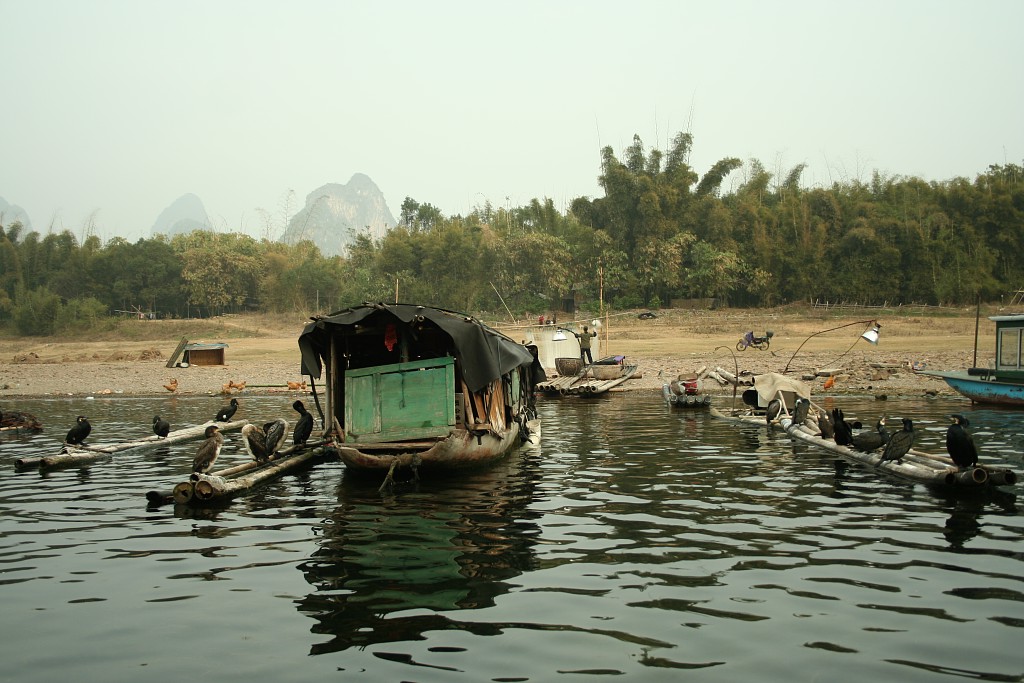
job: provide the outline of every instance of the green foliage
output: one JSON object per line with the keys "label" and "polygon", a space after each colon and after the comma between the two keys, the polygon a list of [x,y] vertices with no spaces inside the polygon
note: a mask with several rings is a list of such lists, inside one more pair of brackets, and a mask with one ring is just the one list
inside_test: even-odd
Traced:
{"label": "green foliage", "polygon": [[57,328],[58,319],[61,311],[60,297],[44,287],[31,290],[20,289],[16,296],[16,302],[13,309],[13,321],[15,328],[20,335],[27,336],[48,336],[53,334]]}
{"label": "green foliage", "polygon": [[72,333],[77,330],[94,328],[100,326],[109,319],[107,306],[100,301],[92,297],[70,299],[66,304],[61,306],[57,327],[58,331]]}
{"label": "green foliage", "polygon": [[361,301],[414,301],[460,310],[535,312],[553,309],[566,297],[596,309],[611,301],[616,308],[654,307],[678,297],[710,297],[741,305],[777,305],[799,300],[964,304],[1024,287],[1024,168],[1016,164],[994,165],[976,177],[937,182],[874,173],[869,182],[854,181],[809,189],[800,187],[804,163],[774,177],[759,161],[724,157],[701,176],[688,164],[694,141],[690,133],[678,133],[666,150],[650,149],[635,135],[620,160],[609,146],[602,149],[599,177],[602,196],[574,198],[563,213],[550,198],[534,199],[520,207],[483,205],[466,216],[445,217],[435,206],[405,197],[399,226],[377,241],[360,231],[344,257],[325,258],[309,240],[286,244],[235,234],[202,232],[130,242],[118,237],[104,244],[88,229],[81,245],[70,231],[40,235],[16,222],[0,226],[0,318],[22,334],[45,335],[100,325],[111,312],[137,310],[179,317],[251,310],[303,315],[327,312]]}

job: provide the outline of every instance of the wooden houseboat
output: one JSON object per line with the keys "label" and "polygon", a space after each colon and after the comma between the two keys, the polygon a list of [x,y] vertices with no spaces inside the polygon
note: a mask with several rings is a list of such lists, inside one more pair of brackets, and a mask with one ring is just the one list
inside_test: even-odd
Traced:
{"label": "wooden houseboat", "polygon": [[518,446],[539,441],[539,426],[534,403],[534,386],[546,377],[535,352],[468,315],[428,306],[377,303],[359,305],[311,320],[299,337],[303,373],[325,387],[325,405],[319,406],[328,437],[333,437],[339,455],[349,470],[393,472],[400,467],[422,472],[478,466],[499,459]]}

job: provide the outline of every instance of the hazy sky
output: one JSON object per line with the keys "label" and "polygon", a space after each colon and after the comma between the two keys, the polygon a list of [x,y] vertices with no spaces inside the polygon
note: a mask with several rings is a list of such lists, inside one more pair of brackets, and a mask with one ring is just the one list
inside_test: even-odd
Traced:
{"label": "hazy sky", "polygon": [[275,239],[283,226],[282,207],[294,190],[293,213],[316,187],[364,172],[376,182],[396,216],[406,195],[448,214],[467,213],[476,205],[517,206],[548,196],[563,210],[575,196],[598,196],[599,149],[610,144],[620,158],[635,132],[649,148],[664,148],[677,132],[689,130],[695,138],[690,163],[700,175],[722,157],[755,158],[780,175],[805,162],[804,184],[827,185],[834,180],[870,179],[872,171],[935,180],[975,176],[991,165],[1024,161],[1024,3],[1019,0],[703,1],[416,1],[0,0],[0,68],[4,95],[0,108],[0,197],[27,210],[37,231],[68,229],[80,236],[91,215],[101,238],[147,236],[159,213],[185,192],[200,196],[216,228],[268,235],[262,209],[270,214]]}

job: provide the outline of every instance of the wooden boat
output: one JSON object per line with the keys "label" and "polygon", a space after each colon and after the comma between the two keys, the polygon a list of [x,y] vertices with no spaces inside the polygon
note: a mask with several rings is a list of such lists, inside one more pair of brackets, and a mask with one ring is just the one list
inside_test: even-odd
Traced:
{"label": "wooden boat", "polygon": [[418,472],[476,467],[500,459],[512,449],[539,439],[539,426],[534,403],[534,386],[546,378],[534,348],[520,344],[472,317],[452,311],[426,306],[378,303],[355,306],[312,320],[299,337],[303,373],[315,381],[324,375],[326,401],[321,414],[343,462],[353,471],[392,473],[398,468],[410,468]]}
{"label": "wooden boat", "polygon": [[918,373],[943,379],[951,388],[974,402],[1024,408],[1024,348],[1021,343],[1024,332],[1024,314],[989,316],[996,326],[995,368],[970,368],[960,371],[922,371]]}
{"label": "wooden boat", "polygon": [[[847,459],[899,477],[919,483],[960,488],[976,488],[982,486],[1015,485],[1017,478],[1015,472],[1007,468],[980,464],[975,467],[961,470],[947,457],[912,449],[899,461],[882,461],[882,451],[866,452],[837,444],[834,440],[822,438],[816,416],[812,410],[804,422],[796,424],[790,415],[795,401],[785,399],[785,393],[780,389],[775,395],[781,402],[781,411],[775,423],[779,424],[789,436],[835,453]],[[712,408],[711,415],[739,423],[764,427],[769,424],[765,412],[756,408],[749,408],[724,411]],[[792,380],[795,393],[800,396],[799,382]],[[775,386],[770,379],[762,383],[762,387]]]}
{"label": "wooden boat", "polygon": [[65,446],[61,453],[37,458],[20,458],[15,463],[16,469],[22,470],[34,467],[45,470],[77,466],[91,463],[100,459],[129,451],[138,452],[149,450],[173,443],[177,443],[202,438],[206,427],[212,424],[217,424],[221,432],[238,431],[247,423],[246,419],[232,422],[222,423],[208,422],[204,424],[171,432],[164,439],[153,435],[144,438],[116,443],[91,446],[80,445],[76,446]]}

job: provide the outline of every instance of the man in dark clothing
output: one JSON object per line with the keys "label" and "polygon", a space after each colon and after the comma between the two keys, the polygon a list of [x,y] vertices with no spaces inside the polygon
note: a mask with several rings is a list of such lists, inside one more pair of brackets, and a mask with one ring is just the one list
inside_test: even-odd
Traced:
{"label": "man in dark clothing", "polygon": [[593,331],[588,331],[588,326],[584,325],[582,333],[573,332],[579,343],[580,349],[580,356],[582,360],[589,364],[593,363],[591,351],[591,339],[597,336],[597,333]]}

